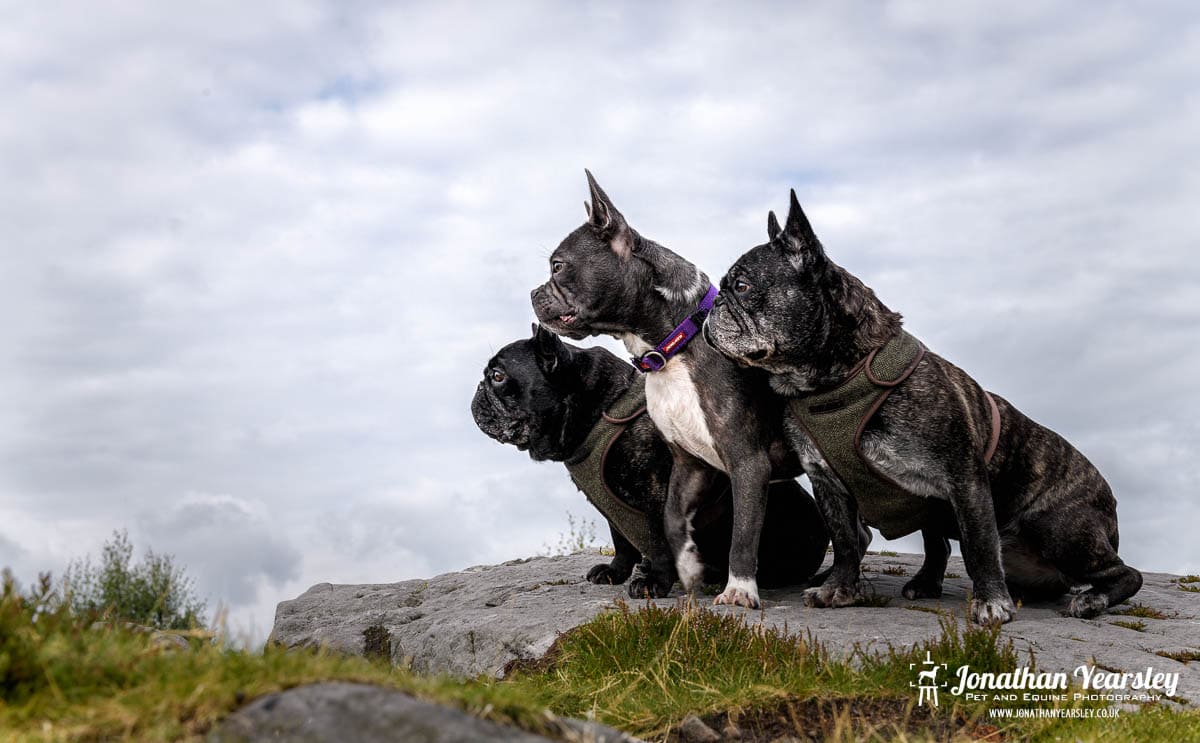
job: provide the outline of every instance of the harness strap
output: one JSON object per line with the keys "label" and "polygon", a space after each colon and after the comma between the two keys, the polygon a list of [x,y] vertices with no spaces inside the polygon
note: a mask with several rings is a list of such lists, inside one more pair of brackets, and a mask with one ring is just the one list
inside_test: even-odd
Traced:
{"label": "harness strap", "polygon": [[[857,501],[859,512],[869,524],[879,529],[889,540],[919,529],[929,508],[928,499],[911,493],[873,465],[862,452],[861,441],[866,426],[896,388],[911,376],[926,355],[925,346],[908,332],[901,333],[873,351],[851,371],[846,380],[834,388],[792,399],[789,404],[793,419],[805,430],[827,464]],[[1002,417],[992,395],[984,392],[990,408],[990,434],[984,456],[989,463],[998,448]]]}
{"label": "harness strap", "polygon": [[627,391],[603,413],[581,445],[565,462],[572,479],[587,498],[643,556],[651,553],[651,547],[661,541],[660,531],[646,513],[626,503],[613,492],[605,476],[607,457],[613,445],[634,421],[646,413],[645,378],[639,375]]}
{"label": "harness strap", "polygon": [[994,398],[991,394],[985,391],[984,394],[988,401],[991,415],[991,432],[989,441],[984,458],[986,463],[990,463],[997,449],[999,442],[1001,427],[1001,418],[999,410]]}

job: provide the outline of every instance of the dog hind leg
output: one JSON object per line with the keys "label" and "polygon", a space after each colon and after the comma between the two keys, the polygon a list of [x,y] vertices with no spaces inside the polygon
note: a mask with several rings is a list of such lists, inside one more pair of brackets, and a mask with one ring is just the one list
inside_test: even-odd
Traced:
{"label": "dog hind leg", "polygon": [[701,555],[694,539],[692,519],[703,502],[704,493],[720,473],[680,448],[672,445],[674,460],[669,485],[667,502],[664,509],[664,530],[675,560],[676,571],[685,591],[695,592],[702,583],[705,571]]}

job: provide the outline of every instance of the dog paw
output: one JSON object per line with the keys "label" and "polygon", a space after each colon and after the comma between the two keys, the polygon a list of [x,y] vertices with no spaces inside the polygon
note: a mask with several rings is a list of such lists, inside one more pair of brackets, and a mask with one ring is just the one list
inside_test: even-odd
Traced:
{"label": "dog paw", "polygon": [[906,583],[902,589],[902,596],[909,600],[929,598],[938,598],[942,596],[943,591],[941,583],[918,575]]}
{"label": "dog paw", "polygon": [[634,599],[657,598],[665,597],[669,594],[675,579],[671,576],[654,572],[646,573],[637,567],[629,581],[627,587],[628,595]]}
{"label": "dog paw", "polygon": [[721,594],[714,599],[714,605],[722,605],[739,606],[751,609],[760,609],[761,605],[756,586],[752,585],[733,585],[734,581],[730,581],[730,583]]}
{"label": "dog paw", "polygon": [[614,567],[610,564],[605,564],[601,563],[594,566],[587,572],[586,579],[589,583],[600,584],[620,585],[628,579],[631,571],[629,569],[623,570]]}
{"label": "dog paw", "polygon": [[1078,618],[1093,618],[1104,612],[1108,607],[1108,598],[1106,594],[1086,591],[1076,595],[1071,599],[1068,610],[1069,615]]}
{"label": "dog paw", "polygon": [[819,587],[807,589],[803,595],[804,604],[809,607],[832,608],[839,608],[854,605],[866,599],[866,595],[860,580],[849,584],[834,584],[826,583]]}
{"label": "dog paw", "polygon": [[969,613],[971,620],[980,625],[991,625],[1007,623],[1015,617],[1016,607],[1009,596],[999,596],[994,598],[984,599],[971,599],[969,606]]}

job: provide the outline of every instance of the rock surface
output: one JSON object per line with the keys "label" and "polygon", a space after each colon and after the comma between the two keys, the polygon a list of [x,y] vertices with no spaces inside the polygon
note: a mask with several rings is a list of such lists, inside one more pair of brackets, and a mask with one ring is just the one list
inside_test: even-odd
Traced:
{"label": "rock surface", "polygon": [[471,743],[484,740],[506,743],[545,743],[550,739],[476,718],[465,713],[419,700],[395,690],[364,684],[335,682],[309,685],[262,697],[227,718],[208,737],[209,743],[252,743],[271,740],[297,743],[337,741],[354,741],[361,743],[408,741],[412,743]]}
{"label": "rock surface", "polygon": [[[625,597],[625,587],[591,585],[582,579],[590,567],[603,559],[593,552],[568,556],[535,558],[477,567],[424,580],[374,585],[315,585],[296,599],[279,604],[271,640],[289,646],[326,646],[348,654],[387,655],[393,663],[424,672],[502,676],[510,661],[542,657],[558,634],[581,624]],[[1022,654],[1033,651],[1039,670],[1069,672],[1092,660],[1107,669],[1135,672],[1152,665],[1156,671],[1181,672],[1178,696],[1200,705],[1200,660],[1188,665],[1156,653],[1200,652],[1200,592],[1186,591],[1175,575],[1146,573],[1144,586],[1131,602],[1161,612],[1162,619],[1106,614],[1091,621],[1061,616],[1068,600],[1024,605],[1002,632]],[[908,646],[940,634],[939,615],[922,609],[950,610],[962,620],[970,584],[960,558],[951,558],[942,598],[910,601],[900,597],[900,589],[920,566],[920,556],[871,554],[864,561],[864,572],[877,594],[891,599],[888,606],[817,609],[803,607],[800,588],[763,591],[764,611],[747,612],[748,621],[781,627],[801,634],[809,631],[833,653],[847,653],[857,644],[879,648]],[[735,607],[709,607],[716,612],[743,612]],[[675,597],[654,602],[673,606]]]}

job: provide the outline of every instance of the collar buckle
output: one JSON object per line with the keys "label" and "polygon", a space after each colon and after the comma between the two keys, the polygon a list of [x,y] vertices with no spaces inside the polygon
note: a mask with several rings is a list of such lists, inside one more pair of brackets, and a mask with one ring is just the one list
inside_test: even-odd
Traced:
{"label": "collar buckle", "polygon": [[708,290],[696,309],[672,330],[670,334],[653,349],[640,356],[632,359],[634,365],[642,374],[661,370],[670,358],[682,350],[700,331],[706,318],[713,306],[718,293],[717,288],[710,284]]}

